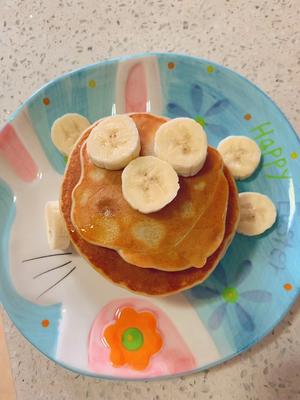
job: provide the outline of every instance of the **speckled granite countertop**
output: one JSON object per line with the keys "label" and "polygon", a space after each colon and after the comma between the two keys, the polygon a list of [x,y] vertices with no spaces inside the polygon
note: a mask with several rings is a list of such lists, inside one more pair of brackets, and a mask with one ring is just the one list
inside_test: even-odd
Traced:
{"label": "speckled granite countertop", "polygon": [[[252,80],[272,97],[286,114],[296,130],[300,133],[300,0],[241,1],[237,0],[152,0],[114,0],[50,0],[1,0],[0,13],[0,123],[23,101],[44,83],[66,71],[103,59],[124,54],[149,51],[183,52],[207,58],[230,67]],[[135,383],[100,381],[75,375],[50,362],[36,350],[21,336],[3,311],[7,339],[10,353],[18,400],[109,399],[213,399],[217,400],[300,399],[300,301],[298,301],[281,324],[268,337],[248,352],[221,366],[206,372],[179,379],[146,383],[141,382]]]}

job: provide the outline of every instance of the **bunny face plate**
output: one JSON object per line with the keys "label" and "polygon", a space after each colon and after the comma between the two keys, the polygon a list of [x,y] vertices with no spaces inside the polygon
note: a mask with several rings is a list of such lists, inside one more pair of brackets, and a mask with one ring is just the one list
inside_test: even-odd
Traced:
{"label": "bunny face plate", "polygon": [[[39,90],[18,109],[0,131],[0,300],[18,328],[30,342],[51,359],[76,372],[98,377],[136,379],[178,375],[207,368],[225,361],[251,346],[271,331],[282,318],[297,297],[300,283],[299,257],[300,153],[299,139],[282,113],[270,99],[250,82],[226,68],[200,59],[174,54],[146,54],[105,61],[76,71],[58,78]],[[253,238],[237,235],[221,264],[204,284],[165,299],[144,297],[133,294],[102,279],[73,249],[65,252],[49,251],[44,220],[44,206],[48,200],[57,200],[66,161],[53,146],[50,136],[50,128],[55,119],[69,111],[85,115],[92,123],[104,116],[128,112],[150,112],[171,117],[193,117],[206,128],[210,145],[215,146],[228,135],[245,135],[255,140],[262,150],[263,161],[255,176],[238,184],[239,191],[256,191],[268,195],[276,204],[278,215],[277,223],[270,231],[259,237]]]}

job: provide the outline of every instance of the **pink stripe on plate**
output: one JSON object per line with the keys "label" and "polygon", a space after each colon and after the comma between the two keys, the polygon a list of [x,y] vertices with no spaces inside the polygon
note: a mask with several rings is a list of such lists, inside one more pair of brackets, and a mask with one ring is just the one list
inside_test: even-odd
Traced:
{"label": "pink stripe on plate", "polygon": [[136,112],[143,112],[147,111],[147,88],[146,75],[144,67],[141,63],[136,64],[129,70],[125,90],[125,113]]}
{"label": "pink stripe on plate", "polygon": [[11,167],[19,178],[26,182],[30,182],[37,178],[38,172],[38,168],[36,164],[29,153],[24,146],[18,137],[16,132],[11,124],[7,124],[0,132],[0,154],[2,154]]}

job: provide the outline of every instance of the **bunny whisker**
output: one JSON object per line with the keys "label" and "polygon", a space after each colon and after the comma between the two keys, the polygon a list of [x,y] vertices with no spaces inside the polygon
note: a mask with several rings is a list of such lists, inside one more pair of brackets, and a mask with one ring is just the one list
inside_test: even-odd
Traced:
{"label": "bunny whisker", "polygon": [[45,258],[57,256],[67,255],[71,255],[73,253],[71,252],[67,252],[65,253],[59,253],[47,255],[35,257],[33,258],[23,260],[22,263],[26,262],[40,259]]}
{"label": "bunny whisker", "polygon": [[40,273],[34,276],[33,279],[35,279],[47,273],[52,271],[63,267],[71,263],[73,261],[69,261],[60,265],[47,270]]}
{"label": "bunny whisker", "polygon": [[38,299],[42,296],[48,292],[56,286],[71,274],[76,268],[77,267],[73,267],[69,272],[60,279],[54,284],[52,285],[47,289],[40,294],[37,298]]}

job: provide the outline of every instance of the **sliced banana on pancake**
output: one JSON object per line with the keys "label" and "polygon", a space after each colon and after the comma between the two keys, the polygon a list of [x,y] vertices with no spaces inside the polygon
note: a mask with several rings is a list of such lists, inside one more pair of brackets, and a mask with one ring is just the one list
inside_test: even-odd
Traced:
{"label": "sliced banana on pancake", "polygon": [[157,157],[170,163],[179,175],[186,177],[194,175],[201,169],[205,162],[207,153],[207,136],[201,125],[194,120],[189,118],[175,118],[161,125],[155,134],[154,145],[154,152]]}
{"label": "sliced banana on pancake", "polygon": [[51,129],[51,137],[54,144],[60,152],[67,156],[69,155],[74,145],[77,140],[86,129],[91,125],[87,118],[79,114],[73,113],[68,113],[57,119],[54,122]]}
{"label": "sliced banana on pancake", "polygon": [[240,233],[245,235],[250,236],[258,235],[264,232],[271,227],[275,223],[277,214],[276,208],[272,201],[265,195],[259,193],[253,192],[245,192],[239,194],[240,214],[240,219],[237,230]]}
{"label": "sliced banana on pancake", "polygon": [[157,211],[161,209],[173,200],[176,196],[179,189],[178,177],[176,172],[170,164],[158,158],[151,156],[145,156],[137,158],[129,163],[122,172],[122,192],[125,199],[131,206],[133,208],[143,213],[149,213]]}
{"label": "sliced banana on pancake", "polygon": [[125,167],[128,163],[139,155],[141,146],[140,145],[140,137],[136,126],[133,120],[127,115],[115,115],[101,120],[92,130],[87,141],[87,150],[90,158],[95,165],[111,170],[119,170]]}
{"label": "sliced banana on pancake", "polygon": [[249,138],[245,136],[229,136],[220,142],[217,148],[221,155],[225,164],[233,175],[235,179],[244,179],[252,175],[258,166],[260,162],[261,156],[261,152],[259,147],[256,142]]}
{"label": "sliced banana on pancake", "polygon": [[47,228],[47,234],[48,242],[50,249],[64,250],[69,247],[70,241],[69,235],[66,227],[65,222],[59,208],[59,201],[48,201],[45,207],[46,224]]}

